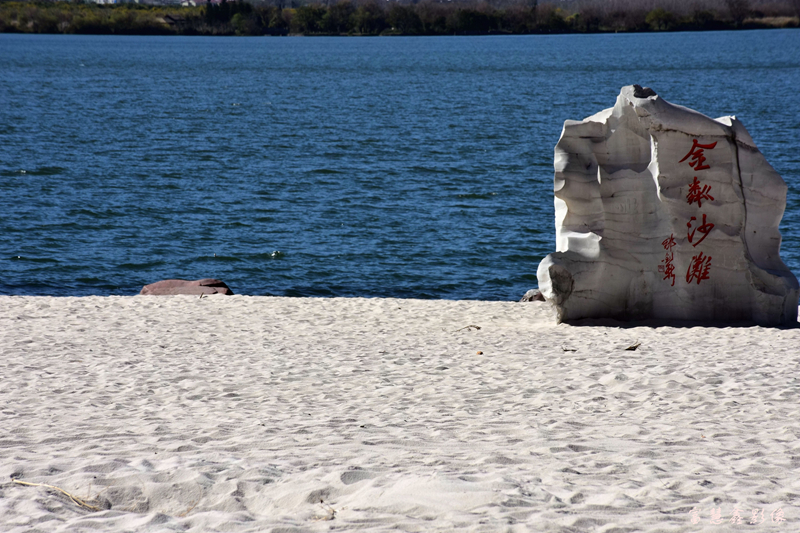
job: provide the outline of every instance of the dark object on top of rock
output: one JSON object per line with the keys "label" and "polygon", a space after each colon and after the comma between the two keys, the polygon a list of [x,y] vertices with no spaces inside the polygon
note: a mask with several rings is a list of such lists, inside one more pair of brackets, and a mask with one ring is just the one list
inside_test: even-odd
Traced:
{"label": "dark object on top of rock", "polygon": [[646,98],[657,95],[655,91],[648,87],[643,87],[639,85],[633,84],[634,91],[633,95],[637,98]]}
{"label": "dark object on top of rock", "polygon": [[143,295],[203,295],[218,294],[233,295],[232,290],[222,281],[215,279],[209,278],[193,281],[175,279],[169,280],[164,280],[151,284],[145,285],[139,294]]}
{"label": "dark object on top of rock", "polygon": [[544,297],[538,289],[532,289],[527,291],[520,301],[522,302],[537,301],[545,301]]}

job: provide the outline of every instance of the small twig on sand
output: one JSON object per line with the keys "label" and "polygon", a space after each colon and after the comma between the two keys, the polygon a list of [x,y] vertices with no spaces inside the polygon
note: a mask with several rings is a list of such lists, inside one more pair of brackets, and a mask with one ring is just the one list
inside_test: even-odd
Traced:
{"label": "small twig on sand", "polygon": [[334,520],[336,516],[337,512],[333,507],[328,504],[323,501],[325,500],[320,499],[320,503],[325,509],[329,514],[325,516],[320,517],[316,517],[315,520],[322,520],[327,521]]}
{"label": "small twig on sand", "polygon": [[562,351],[567,352],[577,352],[577,349],[572,348],[568,348],[564,346],[562,346]]}
{"label": "small twig on sand", "polygon": [[481,328],[480,326],[474,325],[469,325],[464,327],[463,327],[456,330],[453,332],[457,332],[466,329],[471,332],[471,328],[475,328],[475,330],[480,330]]}
{"label": "small twig on sand", "polygon": [[41,483],[36,483],[21,481],[12,477],[13,482],[21,485],[43,487],[53,489],[62,493],[68,497],[72,501],[79,506],[89,510],[97,512],[102,510],[101,508],[91,505],[84,500],[75,496],[60,488],[55,486]]}
{"label": "small twig on sand", "polygon": [[641,347],[641,342],[637,342],[639,341],[636,342],[625,349],[627,351],[635,351],[640,345]]}

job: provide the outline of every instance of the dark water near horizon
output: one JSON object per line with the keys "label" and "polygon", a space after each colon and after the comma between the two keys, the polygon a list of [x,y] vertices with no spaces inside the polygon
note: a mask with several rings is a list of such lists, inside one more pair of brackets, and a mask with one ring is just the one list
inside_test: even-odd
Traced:
{"label": "dark water near horizon", "polygon": [[635,83],[652,87],[667,100],[714,117],[737,114],[767,158],[789,185],[789,199],[782,225],[784,262],[798,275],[800,267],[800,30],[707,33],[405,38],[235,38],[0,35],[0,295],[127,295],[158,279],[215,277],[226,281],[236,293],[256,295],[394,297],[515,300],[535,285],[538,261],[554,250],[553,151],[565,119],[581,119],[613,105],[621,86]]}

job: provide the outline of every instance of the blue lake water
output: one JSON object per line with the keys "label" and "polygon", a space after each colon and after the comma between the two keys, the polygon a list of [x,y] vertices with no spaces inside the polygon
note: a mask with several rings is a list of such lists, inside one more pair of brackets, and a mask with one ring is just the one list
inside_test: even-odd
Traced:
{"label": "blue lake water", "polygon": [[798,275],[800,268],[800,31],[792,30],[704,33],[407,38],[232,38],[0,35],[0,294],[29,295],[136,294],[144,284],[167,278],[219,277],[242,295],[357,296],[514,300],[536,285],[537,262],[554,250],[553,153],[564,119],[581,119],[613,105],[621,86],[636,83],[654,88],[665,99],[711,116],[738,115],[769,161],[789,184],[789,200],[782,225],[784,262]]}

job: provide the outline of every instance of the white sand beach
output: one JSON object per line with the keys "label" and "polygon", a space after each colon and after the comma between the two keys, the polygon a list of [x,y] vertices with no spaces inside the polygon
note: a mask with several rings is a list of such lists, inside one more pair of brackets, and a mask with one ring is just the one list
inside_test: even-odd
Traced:
{"label": "white sand beach", "polygon": [[[638,327],[557,325],[547,303],[371,299],[300,299],[238,296],[136,297],[0,297],[0,532],[119,531],[153,532],[486,531],[606,532],[797,531],[800,526],[800,330],[751,327]],[[15,482],[56,486],[99,510],[79,505],[54,488]]]}

